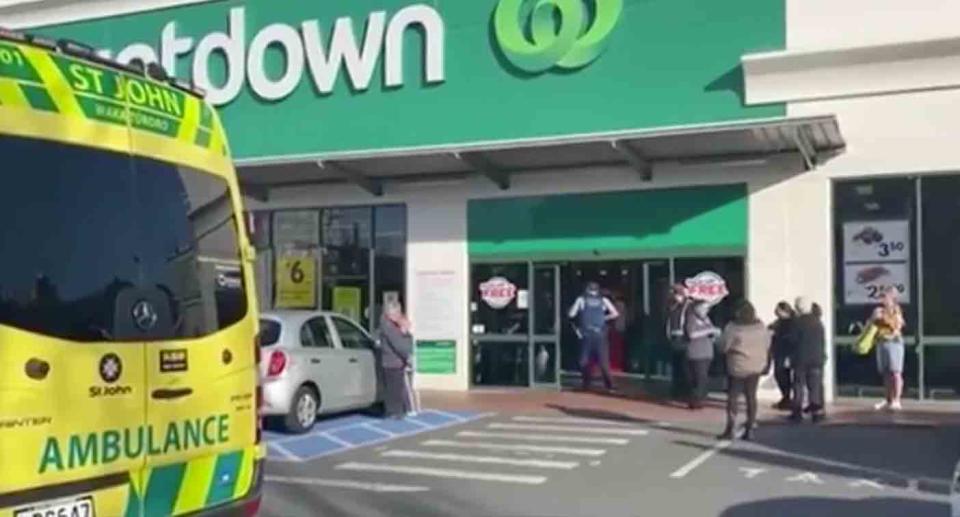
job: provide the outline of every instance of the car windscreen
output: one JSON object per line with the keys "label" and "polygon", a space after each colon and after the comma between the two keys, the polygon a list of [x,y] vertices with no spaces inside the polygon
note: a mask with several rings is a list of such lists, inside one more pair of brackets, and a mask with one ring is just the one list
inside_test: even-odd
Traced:
{"label": "car windscreen", "polygon": [[276,344],[279,340],[281,331],[281,324],[277,321],[265,319],[261,319],[260,322],[259,344],[262,348]]}
{"label": "car windscreen", "polygon": [[0,272],[0,324],[75,341],[125,341],[143,337],[171,339],[205,336],[241,320],[248,311],[238,246],[238,227],[227,182],[218,176],[181,166],[131,155],[46,141],[0,135]]}

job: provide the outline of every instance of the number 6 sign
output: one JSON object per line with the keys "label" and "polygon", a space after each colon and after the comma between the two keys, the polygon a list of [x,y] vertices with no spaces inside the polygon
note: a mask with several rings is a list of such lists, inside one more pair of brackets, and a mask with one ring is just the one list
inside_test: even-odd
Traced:
{"label": "number 6 sign", "polygon": [[275,304],[276,308],[295,309],[311,309],[316,307],[316,259],[312,257],[297,257],[282,257],[277,260],[276,285],[276,297]]}

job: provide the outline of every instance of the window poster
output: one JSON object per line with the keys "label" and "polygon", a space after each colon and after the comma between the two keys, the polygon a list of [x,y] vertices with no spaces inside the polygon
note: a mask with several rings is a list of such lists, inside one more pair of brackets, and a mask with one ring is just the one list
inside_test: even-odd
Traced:
{"label": "window poster", "polygon": [[459,311],[465,304],[460,278],[454,271],[440,270],[420,270],[415,273],[414,300],[415,319],[413,331],[417,338],[424,341],[418,342],[416,362],[419,373],[448,374],[455,373],[457,338],[463,330],[458,323],[461,317]]}
{"label": "window poster", "polygon": [[843,265],[844,303],[848,305],[870,305],[878,303],[888,288],[895,288],[900,294],[900,303],[911,304],[911,290],[910,259],[911,255],[910,234],[910,225],[908,220],[886,220],[884,221],[851,221],[843,224]]}
{"label": "window poster", "polygon": [[276,295],[275,306],[280,309],[312,309],[317,307],[317,262],[314,257],[308,256],[287,255],[278,258],[276,276]]}
{"label": "window poster", "polygon": [[338,286],[333,288],[332,301],[333,311],[342,315],[356,322],[360,322],[361,310],[361,289],[357,287]]}

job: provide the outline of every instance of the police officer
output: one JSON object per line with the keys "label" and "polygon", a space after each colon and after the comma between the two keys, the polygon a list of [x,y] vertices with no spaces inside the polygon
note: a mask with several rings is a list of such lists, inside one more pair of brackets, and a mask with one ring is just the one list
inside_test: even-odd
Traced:
{"label": "police officer", "polygon": [[594,359],[599,363],[602,373],[606,389],[612,391],[609,360],[609,344],[607,340],[607,322],[618,319],[619,313],[613,303],[607,298],[601,295],[599,285],[595,282],[589,282],[584,292],[575,302],[569,310],[569,317],[577,322],[575,326],[581,343],[580,365],[582,373],[583,390],[589,389],[591,382],[591,363]]}

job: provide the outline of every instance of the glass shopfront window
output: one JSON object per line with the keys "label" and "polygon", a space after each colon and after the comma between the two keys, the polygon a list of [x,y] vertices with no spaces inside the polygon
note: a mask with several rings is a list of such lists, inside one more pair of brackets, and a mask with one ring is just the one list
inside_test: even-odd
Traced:
{"label": "glass shopfront window", "polygon": [[960,237],[957,230],[960,226],[960,176],[925,178],[921,185],[922,204],[923,278],[923,331],[925,335],[938,336],[957,336],[960,343],[960,317],[957,317],[958,311],[957,295],[960,291],[960,277],[957,273],[957,266],[960,262]]}
{"label": "glass shopfront window", "polygon": [[404,303],[406,259],[406,208],[400,204],[383,206],[263,211],[248,214],[251,241],[258,251],[257,279],[261,308],[266,309],[320,309],[344,314],[369,330],[376,326],[384,302],[392,300]]}
{"label": "glass shopfront window", "polygon": [[919,385],[919,356],[914,345],[918,327],[916,208],[916,184],[913,178],[893,178],[836,183],[834,191],[835,309],[836,363],[838,394],[844,396],[880,396],[883,381],[878,373],[874,355],[860,356],[852,351],[851,345],[863,328],[887,287],[894,287],[899,290],[907,324],[904,330],[908,343],[904,369],[905,390],[908,396],[916,396]]}
{"label": "glass shopfront window", "polygon": [[882,381],[877,372],[873,355],[862,357],[852,353],[850,346],[877,302],[877,296],[886,286],[894,286],[900,291],[907,321],[905,332],[908,344],[904,376],[908,395],[942,399],[960,397],[960,381],[956,381],[956,367],[960,365],[960,319],[956,319],[953,298],[960,289],[960,280],[955,273],[955,266],[960,260],[960,235],[956,230],[960,222],[960,175],[953,175],[847,181],[835,183],[834,197],[836,344],[838,390],[840,395],[878,395]]}

